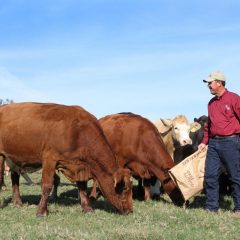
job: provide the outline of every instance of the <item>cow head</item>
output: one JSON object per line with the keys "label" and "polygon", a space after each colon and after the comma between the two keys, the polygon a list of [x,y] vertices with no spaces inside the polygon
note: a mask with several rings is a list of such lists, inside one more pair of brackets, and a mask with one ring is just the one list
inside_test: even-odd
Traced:
{"label": "cow head", "polygon": [[194,118],[194,122],[200,123],[199,124],[203,127],[208,121],[208,117],[205,115],[203,115],[198,118]]}
{"label": "cow head", "polygon": [[172,119],[161,119],[162,123],[167,127],[172,129],[172,133],[173,139],[177,144],[178,142],[180,146],[184,146],[190,144],[191,146],[192,142],[192,141],[190,137],[189,136],[191,129],[196,128],[200,128],[200,124],[199,124],[195,122],[190,124],[187,119],[184,115],[179,115]]}
{"label": "cow head", "polygon": [[127,169],[120,168],[115,172],[113,176],[114,180],[114,184],[115,190],[118,195],[122,205],[122,208],[121,213],[127,214],[133,212],[132,193],[132,183],[130,171],[131,170]]}
{"label": "cow head", "polygon": [[163,185],[163,187],[165,191],[169,196],[174,204],[178,206],[184,206],[182,205],[186,202],[185,201],[181,192],[179,188],[178,188],[176,184],[171,178],[167,169],[167,172],[165,169],[165,176],[166,178],[162,181]]}
{"label": "cow head", "polygon": [[204,115],[203,115],[198,118],[194,118],[194,121],[195,127],[192,128],[190,134],[190,136],[192,140],[192,145],[193,151],[197,151],[198,150],[198,146],[201,142],[204,136],[204,129],[205,123],[206,125],[208,121],[208,117]]}

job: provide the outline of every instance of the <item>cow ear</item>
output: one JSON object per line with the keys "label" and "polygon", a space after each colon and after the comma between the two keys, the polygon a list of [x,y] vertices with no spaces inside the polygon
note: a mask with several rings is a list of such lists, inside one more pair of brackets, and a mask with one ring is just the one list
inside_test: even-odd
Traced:
{"label": "cow ear", "polygon": [[114,188],[116,188],[118,182],[117,179],[114,178]]}
{"label": "cow ear", "polygon": [[173,121],[170,119],[160,119],[164,125],[164,126],[168,127],[172,127]]}
{"label": "cow ear", "polygon": [[201,124],[197,123],[198,122],[194,122],[190,124],[190,132],[194,133],[194,132],[198,131],[201,127]]}
{"label": "cow ear", "polygon": [[119,169],[115,172],[113,176],[114,182],[114,187],[116,187],[119,182],[124,181],[125,183],[126,179],[130,179],[131,175],[131,173],[129,169],[125,169],[121,168]]}
{"label": "cow ear", "polygon": [[126,169],[119,169],[118,171],[114,173],[114,186],[116,193],[120,194],[127,191],[131,190],[132,184],[130,174],[130,170]]}
{"label": "cow ear", "polygon": [[122,169],[118,169],[114,174],[113,176],[114,182],[114,187],[116,187],[119,182],[123,180],[124,177],[122,173]]}

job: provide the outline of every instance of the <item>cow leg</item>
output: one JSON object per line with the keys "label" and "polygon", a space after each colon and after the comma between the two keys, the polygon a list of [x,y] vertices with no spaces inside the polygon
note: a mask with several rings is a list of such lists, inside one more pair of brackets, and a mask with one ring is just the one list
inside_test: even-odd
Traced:
{"label": "cow leg", "polygon": [[78,189],[79,193],[80,203],[81,201],[81,206],[83,210],[85,213],[90,212],[94,211],[93,210],[91,206],[90,205],[90,201],[87,195],[87,182],[85,181],[78,181],[77,184]]}
{"label": "cow leg", "polygon": [[51,199],[55,201],[58,197],[57,191],[58,193],[58,187],[60,184],[60,179],[59,175],[55,172],[54,177],[53,187],[51,195]]}
{"label": "cow leg", "polygon": [[5,162],[4,167],[4,173],[7,177],[9,175],[10,169],[6,162],[7,161],[3,161]]}
{"label": "cow leg", "polygon": [[156,200],[160,200],[160,190],[161,184],[159,180],[155,177],[152,177],[151,180],[151,188],[150,186],[151,191],[150,189],[151,195],[151,199]]}
{"label": "cow leg", "polygon": [[143,179],[144,193],[144,200],[146,201],[151,200],[150,188],[151,184],[151,179]]}
{"label": "cow leg", "polygon": [[4,190],[6,186],[5,187],[4,178],[4,163],[5,165],[4,157],[2,156],[0,156],[0,190]]}
{"label": "cow leg", "polygon": [[[52,189],[53,184],[49,181],[46,182],[46,180],[44,181],[42,181],[42,190],[40,204],[39,202],[37,213],[37,217],[44,217],[48,215],[48,211],[47,206],[48,199]],[[44,176],[46,174],[43,174],[43,179],[45,179]],[[53,175],[52,178],[53,179]],[[53,182],[53,180],[51,181]]]}
{"label": "cow leg", "polygon": [[136,187],[136,191],[134,188],[133,190],[135,198],[139,199],[140,200],[144,200],[144,192],[143,183],[143,179],[141,178],[137,178],[137,182],[138,182]]}
{"label": "cow leg", "polygon": [[43,164],[42,173],[42,187],[41,198],[40,202],[38,206],[37,215],[37,217],[44,217],[48,215],[48,211],[47,207],[48,199],[52,189],[53,185],[54,176],[55,172],[55,166],[54,162],[52,158],[45,160],[45,164]]}
{"label": "cow leg", "polygon": [[98,198],[100,194],[97,181],[93,179],[93,184],[91,192],[89,196],[90,199],[95,200]]}
{"label": "cow leg", "polygon": [[137,191],[140,195],[142,193],[144,189],[143,188],[143,184],[142,186],[143,181],[141,177],[140,179],[138,179]]}
{"label": "cow leg", "polygon": [[16,172],[11,171],[11,175],[12,187],[12,202],[14,206],[22,206],[22,202],[19,189],[19,184],[20,174]]}

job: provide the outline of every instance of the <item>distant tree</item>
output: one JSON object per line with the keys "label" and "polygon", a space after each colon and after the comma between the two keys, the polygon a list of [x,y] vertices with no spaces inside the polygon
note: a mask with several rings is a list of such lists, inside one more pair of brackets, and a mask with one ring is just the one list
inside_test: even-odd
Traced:
{"label": "distant tree", "polygon": [[14,102],[14,101],[10,99],[7,99],[3,100],[5,99],[0,99],[0,105],[9,104],[15,103]]}

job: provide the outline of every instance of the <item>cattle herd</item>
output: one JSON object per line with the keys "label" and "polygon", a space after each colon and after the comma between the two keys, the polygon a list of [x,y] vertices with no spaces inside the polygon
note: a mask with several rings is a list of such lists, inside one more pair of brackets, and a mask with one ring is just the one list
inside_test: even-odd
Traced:
{"label": "cattle herd", "polygon": [[[127,214],[133,212],[132,177],[138,179],[139,188],[144,187],[144,200],[149,200],[156,194],[160,194],[160,183],[163,190],[167,193],[174,204],[181,206],[185,203],[182,194],[170,177],[168,171],[178,162],[195,151],[203,135],[203,127],[208,118],[204,115],[190,124],[184,115],[180,115],[172,119],[163,119],[153,122],[139,115],[131,113],[122,113],[109,115],[99,119],[79,106],[67,106],[58,104],[42,103],[13,103],[0,106],[0,190],[4,185],[4,162],[10,167],[13,192],[12,197],[13,204],[18,206],[22,205],[19,187],[19,179],[21,174],[35,171],[41,168],[42,172],[41,198],[37,211],[37,216],[47,216],[48,212],[47,204],[51,190],[56,195],[59,182],[58,171],[62,172],[66,178],[77,186],[82,209],[85,213],[93,211],[87,192],[87,182],[92,178],[94,182],[93,189],[91,196],[96,198],[96,187],[100,189],[101,193],[119,213]],[[151,185],[153,179],[158,179],[157,193]]]}

